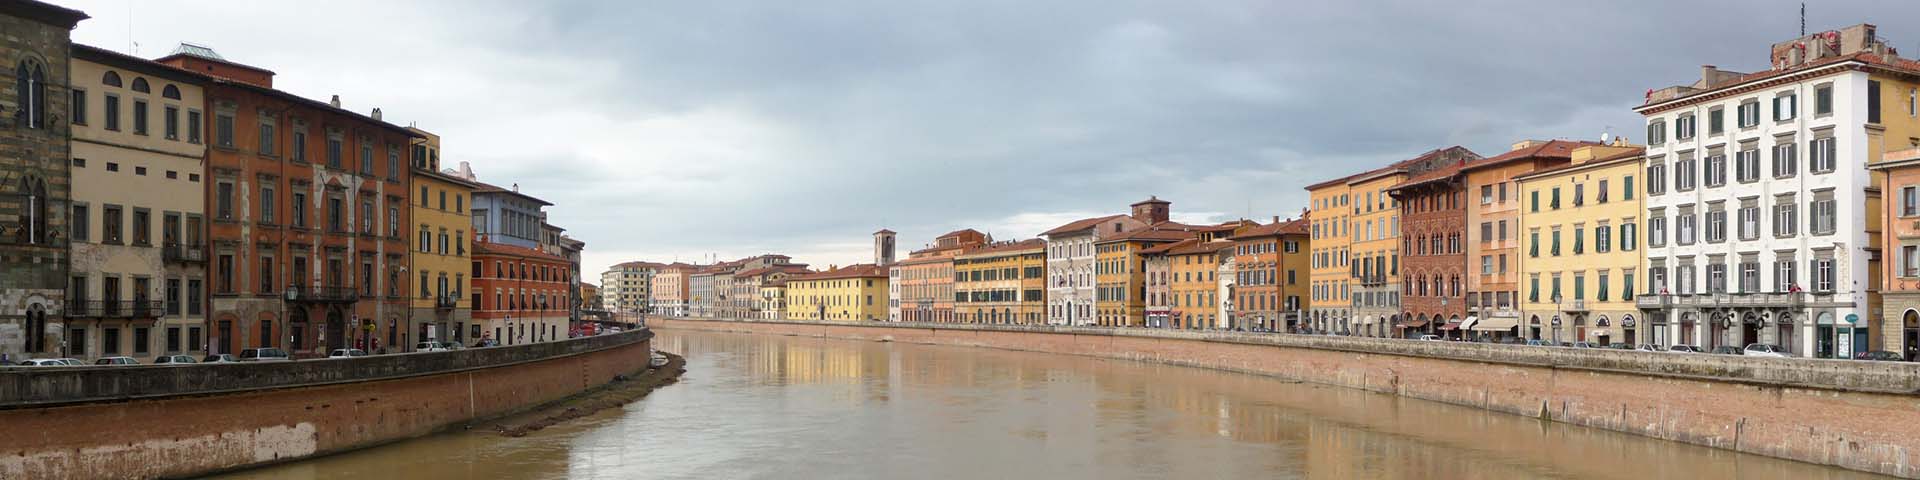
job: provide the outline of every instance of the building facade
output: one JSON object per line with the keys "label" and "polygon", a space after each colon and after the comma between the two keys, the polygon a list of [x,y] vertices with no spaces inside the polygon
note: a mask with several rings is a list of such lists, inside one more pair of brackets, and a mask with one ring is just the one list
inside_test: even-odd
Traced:
{"label": "building facade", "polygon": [[568,259],[534,248],[487,242],[474,242],[472,255],[473,287],[473,322],[464,328],[439,331],[435,326],[420,335],[421,339],[465,343],[491,342],[500,346],[565,340],[571,330],[569,294],[575,284]]}
{"label": "building facade", "polygon": [[1310,275],[1308,258],[1310,247],[1307,219],[1282,220],[1276,217],[1271,224],[1252,227],[1231,238],[1236,269],[1233,293],[1233,324],[1250,330],[1267,331],[1294,331],[1306,307],[1308,291],[1302,278]]}
{"label": "building facade", "polygon": [[962,323],[1035,325],[1045,323],[1046,252],[1044,239],[1001,242],[972,247],[954,258],[956,320]]}
{"label": "building facade", "polygon": [[1444,166],[1410,178],[1388,190],[1399,205],[1402,224],[1400,254],[1403,260],[1400,301],[1403,314],[1422,326],[1405,328],[1396,333],[1402,336],[1437,332],[1455,338],[1461,333],[1459,328],[1467,317],[1464,286],[1467,201],[1461,163]]}
{"label": "building facade", "polygon": [[635,261],[617,264],[601,274],[601,290],[608,310],[621,313],[634,313],[651,312],[655,300],[652,290],[655,279],[660,274],[661,264]]}
{"label": "building facade", "polygon": [[1857,25],[1840,30],[1817,33],[1773,45],[1769,70],[1745,74],[1704,67],[1697,83],[1654,90],[1636,111],[1646,117],[1646,269],[1650,294],[1635,297],[1651,327],[1667,332],[1653,337],[1708,347],[1775,344],[1799,357],[1848,357],[1856,350],[1884,348],[1878,291],[1880,216],[1868,213],[1881,202],[1866,166],[1888,151],[1910,148],[1920,129],[1914,92],[1920,88],[1920,64],[1896,56],[1869,25]]}
{"label": "building facade", "polygon": [[866,322],[885,320],[887,312],[885,301],[888,286],[885,269],[871,264],[859,264],[826,271],[786,278],[787,314],[790,319],[817,321]]}
{"label": "building facade", "polygon": [[69,244],[70,168],[70,30],[87,16],[83,13],[35,1],[0,2],[0,44],[1,75],[5,76],[0,88],[0,156],[0,355],[8,358],[65,356],[71,349],[63,316],[68,286]]}
{"label": "building facade", "polygon": [[406,227],[411,224],[408,188],[411,178],[409,154],[419,135],[382,120],[378,108],[366,116],[341,108],[337,101],[323,103],[273,89],[273,72],[226,60],[209,48],[185,44],[157,62],[209,75],[205,118],[186,112],[186,136],[195,137],[195,126],[206,122],[206,212],[209,218],[209,285],[211,301],[208,328],[210,353],[234,353],[244,348],[279,347],[299,356],[323,356],[329,349],[356,347],[377,351],[379,347],[411,344],[405,325],[410,287],[402,278],[408,259]]}
{"label": "building facade", "polygon": [[934,244],[927,248],[912,252],[897,264],[900,270],[900,314],[903,321],[922,322],[957,322],[954,310],[956,277],[954,258],[968,249],[987,244],[992,240],[984,234],[972,229],[963,229],[936,237]]}
{"label": "building facade", "polygon": [[[409,212],[412,225],[405,229],[412,238],[410,242],[408,279],[417,282],[411,298],[405,332],[414,332],[413,338],[423,341],[452,341],[454,332],[467,330],[472,321],[472,289],[470,274],[473,261],[470,249],[472,222],[468,207],[477,184],[441,172],[439,161],[441,149],[439,136],[416,128],[408,128],[421,138],[412,145]],[[412,348],[412,343],[390,345],[389,350]]]}
{"label": "building facade", "polygon": [[1521,305],[1523,321],[1506,333],[1520,334],[1530,339],[1606,344],[1656,342],[1662,339],[1640,336],[1640,317],[1633,300],[1642,258],[1639,240],[1639,221],[1644,212],[1636,182],[1641,180],[1642,150],[1621,146],[1588,146],[1572,150],[1568,164],[1518,176],[1514,178],[1524,204],[1522,218],[1524,244],[1520,275],[1524,283]]}
{"label": "building facade", "polygon": [[650,283],[649,293],[650,303],[656,309],[656,313],[669,316],[688,316],[689,277],[694,268],[693,266],[676,262],[661,267],[653,277]]}
{"label": "building facade", "polygon": [[1126,214],[1077,220],[1040,234],[1048,241],[1047,257],[1048,291],[1048,325],[1094,325],[1097,318],[1094,311],[1096,286],[1095,275],[1096,256],[1095,243],[1102,239],[1122,234],[1133,229],[1143,228],[1149,224]]}
{"label": "building facade", "polygon": [[70,220],[71,272],[66,311],[69,354],[74,357],[131,356],[145,363],[162,354],[204,355],[205,312],[202,298],[206,277],[203,159],[206,147],[198,136],[188,136],[181,120],[191,112],[197,117],[203,106],[205,77],[151,61],[83,45],[73,46],[71,110],[72,151]]}
{"label": "building facade", "polygon": [[1885,154],[1882,161],[1871,166],[1878,185],[1883,185],[1886,199],[1878,213],[1887,229],[1881,243],[1881,252],[1894,263],[1882,273],[1882,294],[1885,302],[1881,316],[1880,349],[1897,353],[1909,362],[1920,357],[1920,149],[1906,149]]}
{"label": "building facade", "polygon": [[811,273],[804,264],[788,264],[772,265],[739,272],[733,275],[733,292],[730,296],[730,302],[746,304],[733,314],[735,318],[752,319],[785,318],[768,313],[774,308],[784,312],[784,303],[783,298],[768,296],[774,293],[783,293],[778,291],[768,292],[767,286],[777,283],[781,283],[793,276]]}
{"label": "building facade", "polygon": [[1234,242],[1226,240],[1224,235],[1213,239],[1203,240],[1198,238],[1172,244],[1165,251],[1170,276],[1168,280],[1168,327],[1178,329],[1229,329],[1229,316],[1223,313],[1223,290],[1219,277],[1224,270],[1230,275]]}
{"label": "building facade", "polygon": [[1095,255],[1095,325],[1141,327],[1146,325],[1146,270],[1142,253],[1153,247],[1199,236],[1198,228],[1169,221],[1170,203],[1153,197],[1132,205],[1131,218],[1145,224],[1145,227],[1108,236],[1094,243]]}
{"label": "building facade", "polygon": [[1563,140],[1524,140],[1514,144],[1508,152],[1468,164],[1462,169],[1469,198],[1466,210],[1466,302],[1470,318],[1477,320],[1468,326],[1473,334],[1490,336],[1519,335],[1513,329],[1522,322],[1519,298],[1522,279],[1520,263],[1522,196],[1516,188],[1514,177],[1540,170],[1567,165],[1576,147],[1596,144]]}
{"label": "building facade", "polygon": [[1310,308],[1306,320],[1309,325],[1347,324],[1353,313],[1351,296],[1354,279],[1349,270],[1351,251],[1351,224],[1355,210],[1352,206],[1352,193],[1347,183],[1356,176],[1347,176],[1307,186],[1310,203]]}

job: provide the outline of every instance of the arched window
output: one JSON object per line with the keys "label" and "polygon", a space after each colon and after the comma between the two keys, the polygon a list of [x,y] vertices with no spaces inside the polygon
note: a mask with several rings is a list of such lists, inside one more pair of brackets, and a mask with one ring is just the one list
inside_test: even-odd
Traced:
{"label": "arched window", "polygon": [[45,72],[38,63],[30,61],[21,61],[16,68],[17,95],[16,100],[18,105],[17,120],[30,128],[37,129],[45,127],[46,109],[47,105]]}
{"label": "arched window", "polygon": [[102,83],[108,86],[119,87],[124,86],[120,77],[115,71],[107,71],[103,77]]}
{"label": "arched window", "polygon": [[18,232],[18,241],[27,244],[43,244],[47,242],[47,202],[45,181],[29,176],[22,178],[18,185],[19,193],[26,201],[20,219],[20,228]]}
{"label": "arched window", "polygon": [[145,93],[151,93],[149,85],[144,77],[136,77],[132,82],[131,89],[136,92]]}
{"label": "arched window", "polygon": [[163,87],[162,94],[163,98],[173,99],[178,100],[182,98],[178,88],[174,84],[169,84]]}

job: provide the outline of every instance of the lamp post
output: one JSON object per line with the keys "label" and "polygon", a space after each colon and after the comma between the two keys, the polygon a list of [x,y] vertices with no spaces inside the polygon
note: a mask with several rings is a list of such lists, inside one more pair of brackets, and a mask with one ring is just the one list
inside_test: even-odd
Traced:
{"label": "lamp post", "polygon": [[1558,294],[1554,294],[1551,299],[1555,305],[1556,309],[1556,313],[1552,319],[1551,323],[1553,330],[1553,338],[1556,345],[1560,342],[1560,328],[1562,324],[1561,314],[1563,309],[1561,303],[1562,297]]}
{"label": "lamp post", "polygon": [[[1449,298],[1443,296],[1440,300],[1441,300],[1441,306],[1442,308],[1438,314],[1443,315],[1446,313],[1449,300]],[[1455,332],[1458,333],[1458,327],[1456,326]]]}

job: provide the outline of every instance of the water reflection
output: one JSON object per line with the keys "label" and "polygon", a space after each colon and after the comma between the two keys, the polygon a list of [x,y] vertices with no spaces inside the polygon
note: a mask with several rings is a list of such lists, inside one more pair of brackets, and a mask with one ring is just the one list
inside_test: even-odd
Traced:
{"label": "water reflection", "polygon": [[1621,479],[1669,478],[1818,479],[1871,478],[1861,474],[1346,389],[1289,383],[1267,378],[1179,367],[1009,351],[721,333],[661,331],[656,346],[689,356],[687,379],[626,408],[516,439],[471,433],[440,435],[378,448],[245,473],[233,478],[1102,478],[1570,478]]}

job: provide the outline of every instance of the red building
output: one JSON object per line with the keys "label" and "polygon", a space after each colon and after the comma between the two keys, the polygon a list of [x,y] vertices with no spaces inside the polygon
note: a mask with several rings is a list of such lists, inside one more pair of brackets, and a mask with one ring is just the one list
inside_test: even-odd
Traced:
{"label": "red building", "polygon": [[187,134],[197,139],[206,132],[206,211],[208,216],[210,303],[208,342],[211,350],[227,354],[254,347],[280,347],[300,356],[323,355],[330,349],[356,346],[376,351],[407,346],[411,340],[402,329],[407,313],[407,246],[402,233],[408,219],[409,148],[419,137],[405,128],[382,121],[377,108],[364,115],[340,108],[337,102],[319,102],[274,89],[272,71],[228,61],[207,48],[183,44],[177,52],[155,61],[210,76],[203,106],[186,111]]}
{"label": "red building", "polygon": [[[1465,319],[1467,308],[1465,299],[1467,198],[1462,166],[1469,160],[1461,160],[1412,177],[1388,190],[1401,208],[1401,300],[1402,318],[1411,318],[1426,331],[1454,332]],[[1398,332],[1403,336],[1415,332]]]}
{"label": "red building", "polygon": [[497,344],[510,345],[561,340],[568,337],[572,278],[568,259],[536,249],[476,240],[473,244],[472,323],[468,332],[418,332],[428,337],[471,344],[490,339]]}

